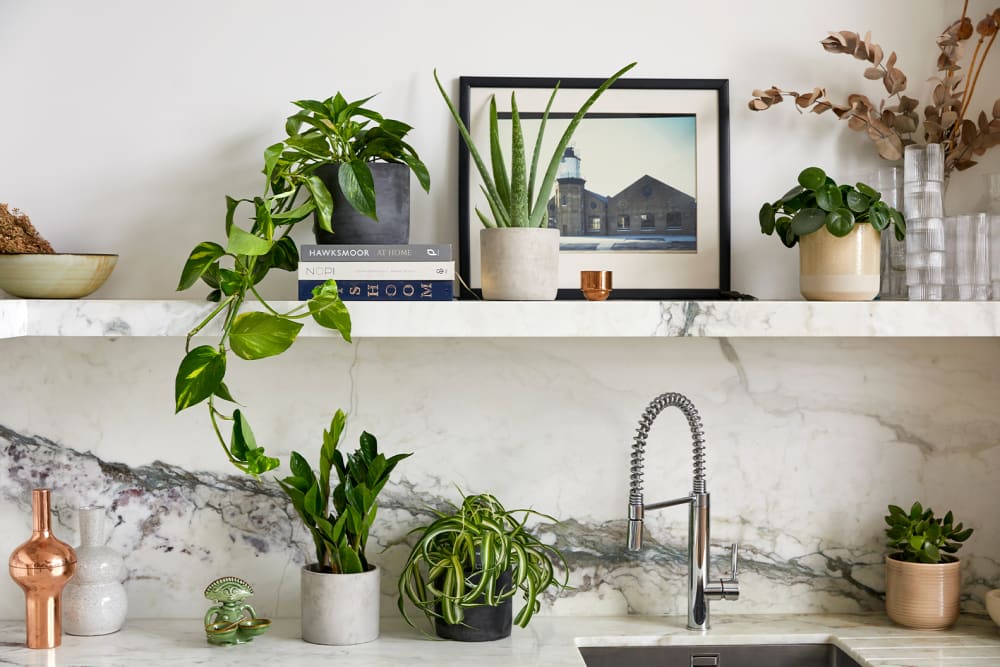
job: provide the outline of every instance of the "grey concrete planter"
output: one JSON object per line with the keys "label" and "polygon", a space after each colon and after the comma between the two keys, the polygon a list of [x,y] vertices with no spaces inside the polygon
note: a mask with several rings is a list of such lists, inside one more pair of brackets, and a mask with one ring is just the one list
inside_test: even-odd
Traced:
{"label": "grey concrete planter", "polygon": [[302,567],[301,573],[301,620],[302,638],[309,643],[329,645],[349,645],[370,642],[379,637],[380,593],[380,570],[374,566],[367,572],[356,574],[335,574],[316,571],[313,564]]}
{"label": "grey concrete planter", "polygon": [[314,223],[314,231],[317,243],[324,244],[405,244],[409,242],[410,169],[405,164],[374,162],[369,164],[375,185],[377,222],[357,211],[350,205],[340,189],[337,179],[340,165],[330,165],[319,168],[316,172],[330,191],[334,201],[332,223],[333,233],[326,232]]}
{"label": "grey concrete planter", "polygon": [[559,230],[544,228],[489,228],[480,230],[482,294],[485,300],[529,301],[554,300],[557,296],[559,273]]}

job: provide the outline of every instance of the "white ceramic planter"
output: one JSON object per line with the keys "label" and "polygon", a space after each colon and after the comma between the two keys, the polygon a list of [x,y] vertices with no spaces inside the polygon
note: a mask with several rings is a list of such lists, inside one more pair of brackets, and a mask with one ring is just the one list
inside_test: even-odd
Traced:
{"label": "white ceramic planter", "polygon": [[518,301],[533,301],[554,300],[558,291],[559,265],[559,230],[543,228],[490,228],[480,230],[482,294],[485,300]]}
{"label": "white ceramic planter", "polygon": [[301,569],[301,627],[303,640],[311,643],[329,645],[349,645],[370,642],[379,637],[380,594],[380,570],[374,566],[370,571],[358,574],[336,574],[317,572],[310,569],[310,564]]}
{"label": "white ceramic planter", "polygon": [[807,300],[832,301],[869,301],[879,294],[880,284],[881,235],[868,223],[858,223],[847,236],[840,238],[834,236],[824,227],[799,239],[800,255],[800,291]]}

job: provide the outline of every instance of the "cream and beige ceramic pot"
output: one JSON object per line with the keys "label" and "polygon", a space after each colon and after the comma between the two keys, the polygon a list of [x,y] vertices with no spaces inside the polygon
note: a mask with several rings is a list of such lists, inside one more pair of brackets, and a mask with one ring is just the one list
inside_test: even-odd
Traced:
{"label": "cream and beige ceramic pot", "polygon": [[800,254],[800,290],[805,299],[823,301],[862,301],[871,300],[878,295],[880,286],[881,234],[869,223],[858,223],[847,236],[840,238],[834,236],[824,226],[817,231],[799,238]]}
{"label": "cream and beige ceramic pot", "polygon": [[960,585],[960,560],[950,563],[930,564],[905,562],[886,556],[886,610],[889,618],[897,624],[916,629],[935,630],[950,627],[959,617]]}

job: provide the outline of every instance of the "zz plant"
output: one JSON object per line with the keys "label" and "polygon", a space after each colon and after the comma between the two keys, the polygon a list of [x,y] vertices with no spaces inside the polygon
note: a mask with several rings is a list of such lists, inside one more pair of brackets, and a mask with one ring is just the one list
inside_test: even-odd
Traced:
{"label": "zz plant", "polygon": [[797,186],[773,203],[764,202],[759,213],[761,232],[769,236],[775,233],[786,247],[793,248],[801,237],[815,232],[824,227],[835,237],[846,237],[858,223],[870,223],[879,233],[892,226],[897,239],[901,241],[905,238],[905,219],[902,213],[882,201],[880,192],[863,183],[839,185],[819,167],[810,167],[799,173]]}
{"label": "zz plant", "polygon": [[[290,234],[295,225],[314,214],[320,228],[332,232],[333,197],[315,171],[326,164],[343,164],[337,179],[348,201],[360,211],[376,219],[374,184],[367,163],[376,159],[407,164],[425,189],[429,188],[429,174],[412,147],[402,140],[412,127],[402,122],[385,118],[364,106],[371,97],[348,103],[340,93],[323,101],[305,100],[293,102],[300,110],[286,120],[287,139],[264,150],[264,189],[262,195],[249,199],[226,198],[225,245],[206,240],[194,247],[183,268],[177,290],[187,290],[200,280],[209,286],[208,300],[217,304],[187,336],[184,356],[175,378],[175,408],[177,412],[206,401],[214,432],[231,463],[244,472],[257,475],[277,467],[280,463],[257,444],[245,415],[238,408],[230,414],[218,406],[220,401],[236,403],[225,381],[228,351],[243,359],[254,360],[281,354],[293,344],[306,318],[335,331],[350,343],[351,319],[332,279],[314,289],[311,299],[286,312],[280,312],[261,297],[256,287],[272,269],[296,271],[299,252]],[[221,320],[221,333],[217,344],[191,347],[192,338],[217,318]],[[253,212],[247,229],[237,223],[237,211],[241,206],[251,207]],[[250,296],[259,300],[262,312],[240,312]],[[233,423],[228,443],[219,421]]]}
{"label": "zz plant", "polygon": [[932,508],[924,509],[919,502],[915,502],[908,512],[895,505],[888,505],[889,514],[884,517],[888,527],[885,531],[889,548],[894,552],[891,557],[907,562],[936,564],[956,561],[954,555],[973,532],[973,528],[964,528],[962,523],[954,524],[953,513],[949,510],[943,519],[935,517]]}
{"label": "zz plant", "polygon": [[[303,523],[309,530],[314,541],[319,571],[345,574],[366,572],[371,568],[365,554],[369,532],[377,513],[377,498],[398,463],[413,454],[399,454],[388,458],[378,452],[377,439],[368,432],[361,433],[359,449],[345,457],[338,447],[346,424],[346,415],[339,409],[333,417],[330,428],[324,431],[317,475],[303,456],[296,452],[292,452],[290,464],[292,475],[277,482],[289,498]],[[331,487],[331,472],[337,475],[337,484]]]}
{"label": "zz plant", "polygon": [[491,167],[487,166],[476,147],[469,131],[434,71],[435,82],[456,123],[483,181],[481,188],[489,205],[492,217],[487,216],[477,208],[476,212],[484,227],[547,227],[547,202],[551,194],[560,161],[577,126],[597,99],[623,75],[635,66],[633,62],[612,75],[591,95],[573,117],[563,134],[548,164],[540,182],[536,180],[543,136],[550,109],[559,88],[557,83],[551,94],[541,119],[529,169],[527,163],[523,132],[515,95],[511,93],[511,124],[512,128],[511,165],[509,174],[500,143],[496,102],[493,96],[490,101],[490,149]]}
{"label": "zz plant", "polygon": [[[513,619],[521,627],[526,627],[533,615],[540,608],[539,596],[550,587],[568,588],[568,568],[562,554],[554,547],[543,543],[526,528],[525,523],[531,515],[554,521],[553,517],[528,509],[507,511],[492,494],[464,496],[461,505],[448,512],[433,510],[435,518],[429,525],[410,531],[421,535],[411,551],[399,580],[398,607],[405,620],[413,625],[405,610],[405,600],[409,600],[432,621],[437,617],[449,624],[462,624],[465,609],[481,605],[495,606],[521,592],[525,603]],[[500,577],[509,570],[513,584],[505,589],[500,584]],[[554,563],[559,563],[565,574],[561,581],[556,575]]]}

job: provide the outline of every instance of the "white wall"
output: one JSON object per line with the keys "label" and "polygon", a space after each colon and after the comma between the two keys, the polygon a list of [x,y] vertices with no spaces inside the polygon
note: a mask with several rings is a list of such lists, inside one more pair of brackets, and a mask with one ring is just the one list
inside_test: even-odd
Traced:
{"label": "white wall", "polygon": [[[797,297],[797,254],[759,233],[755,215],[761,202],[785,191],[803,166],[821,164],[838,178],[851,178],[877,162],[871,144],[829,116],[800,118],[789,104],[760,115],[745,108],[751,90],[775,84],[804,90],[822,84],[838,95],[853,91],[861,79],[861,62],[825,54],[818,43],[829,29],[872,30],[877,42],[896,51],[915,91],[924,91],[935,60],[934,38],[951,17],[939,0],[848,0],[832,5],[810,5],[797,0],[668,2],[648,1],[562,3],[513,0],[500,7],[450,0],[385,0],[369,11],[355,3],[305,0],[292,4],[274,1],[70,2],[0,0],[0,199],[25,210],[60,251],[121,252],[119,267],[97,297],[170,298],[186,253],[201,239],[221,239],[224,194],[253,195],[259,191],[262,148],[279,139],[292,99],[327,96],[339,90],[354,99],[380,91],[378,109],[415,125],[413,140],[435,179],[430,197],[417,190],[413,197],[413,241],[457,241],[457,134],[430,77],[435,66],[447,82],[461,75],[600,76],[637,59],[636,77],[720,77],[732,80],[733,287],[766,298]],[[293,295],[293,278],[276,275],[268,289],[271,296]],[[977,169],[965,177],[973,191],[985,170]]]}

